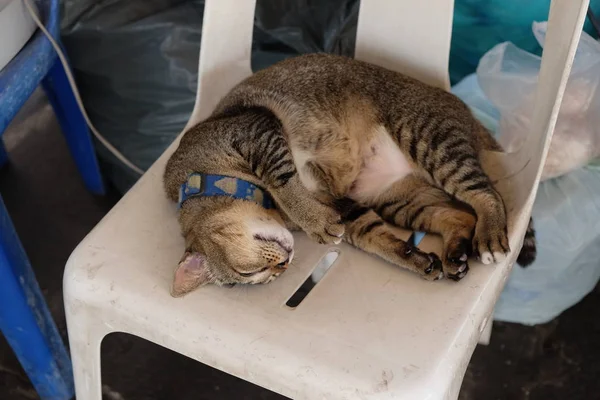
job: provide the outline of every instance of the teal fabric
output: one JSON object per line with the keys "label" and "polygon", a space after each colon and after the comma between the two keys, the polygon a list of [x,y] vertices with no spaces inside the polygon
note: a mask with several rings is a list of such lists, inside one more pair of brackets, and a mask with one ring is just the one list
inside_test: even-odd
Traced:
{"label": "teal fabric", "polygon": [[[450,62],[450,77],[453,85],[469,74],[474,72],[481,57],[496,44],[507,41],[514,43],[517,47],[535,54],[541,54],[541,49],[531,33],[531,26],[534,21],[547,21],[551,0],[456,0],[455,3]],[[595,15],[600,16],[600,0],[590,0],[590,6]],[[595,33],[589,21],[586,19],[585,31],[596,37]]]}

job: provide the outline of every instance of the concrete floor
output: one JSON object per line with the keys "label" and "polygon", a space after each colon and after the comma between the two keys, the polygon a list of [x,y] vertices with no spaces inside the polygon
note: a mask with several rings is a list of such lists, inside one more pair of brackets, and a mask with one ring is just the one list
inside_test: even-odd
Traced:
{"label": "concrete floor", "polygon": [[[113,193],[101,199],[86,192],[70,157],[56,121],[43,96],[36,93],[4,135],[12,163],[0,171],[0,191],[37,275],[38,280],[61,333],[66,338],[65,318],[62,303],[62,272],[69,253],[119,198]],[[600,399],[600,363],[596,359],[600,342],[600,321],[597,310],[600,306],[600,291],[598,287],[580,303],[549,324],[527,328],[518,324],[494,323],[491,345],[478,347],[469,366],[460,395],[460,400],[544,400],[561,399],[577,400]],[[102,366],[106,400],[150,400],[285,399],[283,397],[213,369],[143,340],[122,334],[114,334],[105,339],[102,349]],[[0,400],[37,399],[36,395],[7,344],[0,338]]]}

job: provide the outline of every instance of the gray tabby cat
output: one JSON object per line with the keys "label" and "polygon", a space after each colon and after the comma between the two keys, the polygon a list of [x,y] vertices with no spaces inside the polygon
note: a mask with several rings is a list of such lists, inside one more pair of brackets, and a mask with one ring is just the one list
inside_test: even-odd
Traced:
{"label": "gray tabby cat", "polygon": [[[185,133],[177,149],[167,163],[164,178],[166,192],[173,201],[178,201],[181,189],[193,172],[238,178],[265,189],[277,204],[277,209],[267,209],[257,202],[229,196],[193,196],[182,202],[179,218],[187,249],[176,271],[172,294],[179,297],[204,284],[268,283],[284,271],[293,257],[293,239],[288,229],[301,229],[318,243],[338,243],[342,240],[430,280],[447,277],[458,281],[468,273],[468,256],[474,253],[486,264],[503,260],[509,251],[505,205],[479,162],[481,150],[502,151],[489,132],[474,118],[465,104],[452,94],[392,71],[345,57],[322,54],[312,54],[289,59],[253,75],[235,87],[219,104],[211,116]],[[444,239],[441,261],[435,254],[427,254],[399,238],[397,227],[437,233]],[[535,240],[531,223],[518,262],[524,266],[535,259]]]}

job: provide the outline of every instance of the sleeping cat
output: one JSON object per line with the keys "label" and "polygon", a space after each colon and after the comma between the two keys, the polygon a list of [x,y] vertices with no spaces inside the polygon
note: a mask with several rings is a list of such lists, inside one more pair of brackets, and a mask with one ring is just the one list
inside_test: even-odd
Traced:
{"label": "sleeping cat", "polygon": [[[468,273],[468,256],[476,253],[484,264],[502,261],[509,251],[505,205],[480,164],[479,155],[482,150],[502,151],[493,137],[471,114],[467,106],[452,94],[392,71],[345,57],[323,54],[312,54],[289,59],[256,73],[239,84],[220,102],[211,116],[185,133],[166,166],[164,182],[168,197],[180,203],[179,219],[187,249],[176,270],[172,291],[173,296],[181,296],[204,284],[268,283],[281,274],[293,259],[293,238],[289,230],[301,229],[319,243],[340,243],[342,239],[363,250],[416,273],[431,281],[446,277],[458,281]],[[428,254],[399,238],[398,227],[440,234],[443,240],[443,255]],[[531,223],[518,260],[523,266],[535,259],[535,239]]]}

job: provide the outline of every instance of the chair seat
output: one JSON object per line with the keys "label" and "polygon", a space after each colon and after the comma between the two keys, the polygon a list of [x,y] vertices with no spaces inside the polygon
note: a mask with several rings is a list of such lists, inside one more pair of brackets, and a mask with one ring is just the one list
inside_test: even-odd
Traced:
{"label": "chair seat", "polygon": [[[492,265],[474,264],[468,276],[459,283],[447,280],[430,282],[347,245],[329,246],[313,244],[304,233],[295,234],[297,262],[277,280],[268,285],[224,287],[206,286],[182,298],[172,298],[169,293],[174,268],[184,248],[176,216],[176,206],[163,195],[161,175],[171,147],[77,248],[68,261],[64,284],[67,312],[77,314],[80,301],[86,304],[81,310],[104,322],[106,332],[119,331],[134,334],[224,371],[295,399],[411,399],[439,398],[446,393],[457,394],[462,375],[509,271],[508,263]],[[334,248],[340,255],[328,273],[295,310],[286,306],[286,302],[311,273],[315,265]],[[419,246],[427,250],[438,246],[437,239],[428,235]]]}
{"label": "chair seat", "polygon": [[[346,245],[322,246],[311,242],[302,232],[295,235],[296,262],[277,280],[269,285],[224,287],[206,286],[180,299],[169,296],[172,277],[185,245],[177,223],[176,206],[163,193],[162,177],[165,163],[177,144],[177,140],[75,250],[67,263],[64,279],[64,296],[78,398],[100,400],[100,340],[109,332],[124,332],[139,336],[221,370],[294,399],[407,399],[456,399],[469,358],[485,326],[522,243],[545,156],[583,22],[588,0],[553,0],[547,39],[530,135],[522,150],[514,154],[485,156],[485,163],[503,163],[505,174],[493,177],[507,204],[511,253],[504,262],[485,266],[472,261],[470,274],[458,283],[446,280],[431,282]],[[206,2],[199,70],[199,86],[196,107],[187,127],[208,116],[218,99],[249,72],[253,1],[222,0]],[[340,254],[332,268],[295,309],[285,304],[310,275],[317,263],[332,250]],[[439,253],[439,241],[429,234],[418,247]],[[371,31],[363,23],[361,37],[368,38]],[[382,13],[389,2],[380,1]]]}

